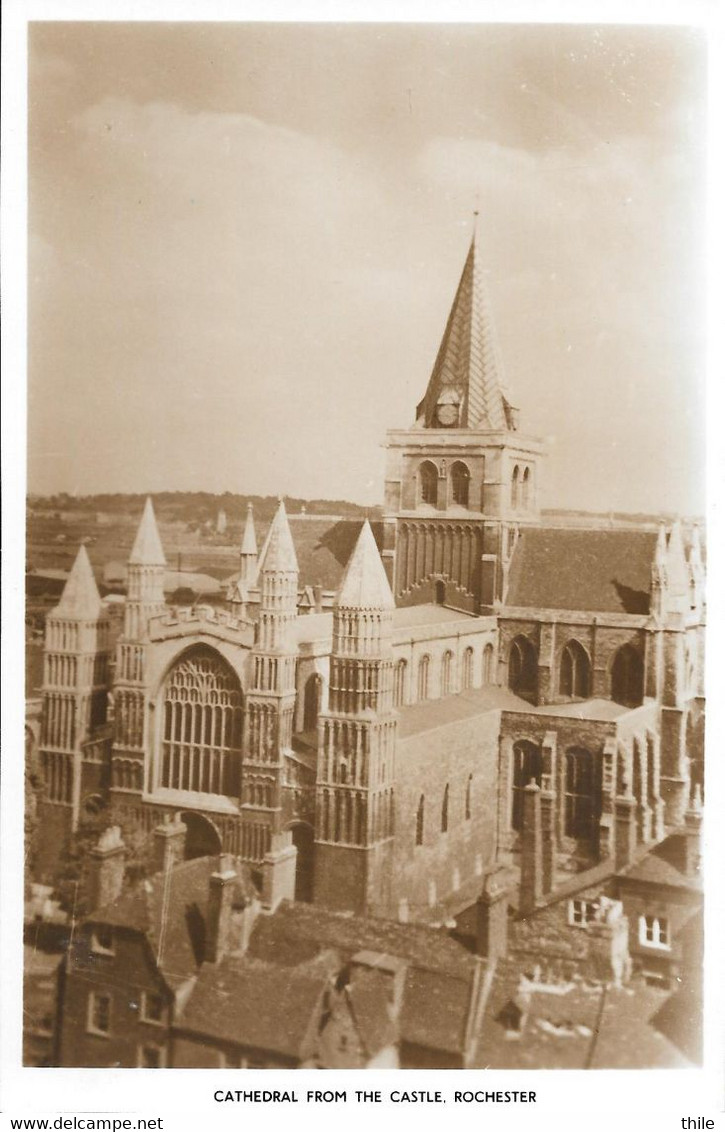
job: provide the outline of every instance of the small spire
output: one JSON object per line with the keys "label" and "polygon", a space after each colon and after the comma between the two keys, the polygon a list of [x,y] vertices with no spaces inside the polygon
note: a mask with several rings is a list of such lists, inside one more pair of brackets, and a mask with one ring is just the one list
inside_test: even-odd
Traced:
{"label": "small spire", "polygon": [[278,507],[266,538],[259,567],[259,573],[277,572],[298,573],[299,569],[284,502],[281,499]]}
{"label": "small spire", "polygon": [[654,557],[654,565],[659,566],[665,566],[667,559],[667,541],[666,528],[664,523],[660,523],[658,531],[657,540]]}
{"label": "small spire", "polygon": [[391,610],[396,607],[385,570],[369,522],[365,520],[359,534],[356,545],[348,563],[335,603],[336,607],[358,609]]}
{"label": "small spire", "polygon": [[256,537],[253,514],[253,506],[251,502],[247,504],[247,511],[245,527],[241,547],[241,554],[244,556],[257,556],[258,551]]}
{"label": "small spire", "polygon": [[53,612],[54,615],[67,618],[87,620],[95,620],[101,615],[102,607],[101,599],[85,546],[81,544],[59,602]]}
{"label": "small spire", "polygon": [[667,556],[666,563],[668,580],[670,591],[674,596],[687,592],[689,580],[680,521],[676,519],[671,529],[667,545]]}
{"label": "small spire", "polygon": [[152,566],[166,566],[166,561],[163,550],[151,498],[147,497],[143,513],[128,564]]}

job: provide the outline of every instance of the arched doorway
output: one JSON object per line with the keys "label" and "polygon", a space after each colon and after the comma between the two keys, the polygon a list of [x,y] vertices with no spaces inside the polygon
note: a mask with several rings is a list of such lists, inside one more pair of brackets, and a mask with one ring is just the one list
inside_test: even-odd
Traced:
{"label": "arched doorway", "polygon": [[208,856],[215,856],[221,854],[222,846],[220,835],[212,822],[201,814],[190,812],[180,814],[182,822],[187,826],[184,855],[187,860]]}
{"label": "arched doorway", "polygon": [[519,636],[513,640],[509,654],[508,683],[510,689],[523,698],[531,700],[536,700],[538,677],[538,660],[537,651],[531,641],[526,638]]}
{"label": "arched doorway", "polygon": [[314,829],[307,822],[298,822],[291,826],[292,837],[293,843],[297,849],[296,875],[295,882],[295,900],[299,902],[311,902],[313,894],[314,836]]}
{"label": "arched doorway", "polygon": [[446,585],[444,581],[438,580],[435,584],[435,603],[439,605],[444,605],[446,600]]}

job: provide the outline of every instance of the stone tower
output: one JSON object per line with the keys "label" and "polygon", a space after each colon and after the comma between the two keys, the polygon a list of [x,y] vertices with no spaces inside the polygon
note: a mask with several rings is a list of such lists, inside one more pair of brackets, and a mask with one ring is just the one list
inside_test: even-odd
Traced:
{"label": "stone tower", "polygon": [[390,901],[397,716],[393,709],[392,616],[394,600],[370,526],[365,522],[346,570],[334,608],[329,703],[328,710],[320,715],[316,799],[315,878],[314,900],[331,908],[369,913],[384,910]]}
{"label": "stone tower", "polygon": [[[84,787],[84,750],[94,734],[105,722],[109,674],[110,628],[85,547],[81,545],[58,604],[47,618],[44,657],[44,677],[42,694],[41,763],[46,785],[45,811],[44,820],[56,821],[60,827],[76,829],[81,814],[81,804]],[[90,787],[96,791],[101,784],[95,781]],[[88,762],[97,761],[88,751]]]}
{"label": "stone tower", "polygon": [[488,610],[505,599],[508,566],[519,528],[538,522],[541,442],[518,432],[518,410],[513,407],[507,390],[492,317],[477,238],[475,231],[425,396],[417,406],[413,428],[388,432],[385,496],[385,543],[383,556],[398,606],[433,601],[477,612]]}
{"label": "stone tower", "polygon": [[273,834],[280,830],[282,819],[282,793],[285,756],[291,749],[295,696],[295,677],[297,646],[294,632],[297,615],[298,565],[284,504],[280,502],[265,542],[259,568],[260,612],[256,638],[251,657],[251,683],[246,705],[242,783],[242,808],[245,816],[243,855],[258,860],[270,849]]}
{"label": "stone tower", "polygon": [[114,693],[115,732],[112,758],[111,788],[115,791],[137,793],[144,788],[145,702],[146,661],[149,619],[162,613],[165,608],[163,588],[166,564],[151,499],[147,498],[133,547],[128,561],[127,594],[123,632],[117,645]]}

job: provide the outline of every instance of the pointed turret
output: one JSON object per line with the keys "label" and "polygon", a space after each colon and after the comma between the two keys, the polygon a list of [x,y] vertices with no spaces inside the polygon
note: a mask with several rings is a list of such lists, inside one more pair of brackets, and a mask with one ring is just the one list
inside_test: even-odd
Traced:
{"label": "pointed turret", "polygon": [[100,596],[85,546],[81,545],[58,604],[52,615],[66,619],[94,621],[101,616],[102,605]]}
{"label": "pointed turret", "polygon": [[166,561],[163,550],[151,498],[147,497],[141,521],[139,525],[135,541],[129,559],[129,564],[147,566],[166,566]]}
{"label": "pointed turret", "polygon": [[485,429],[514,431],[517,426],[517,411],[510,403],[479,251],[477,233],[474,229],[472,241],[425,396],[418,406],[416,413],[418,427]]}
{"label": "pointed turret", "polygon": [[281,500],[266,538],[259,566],[259,573],[298,573],[298,565],[295,551],[284,502]]}
{"label": "pointed turret", "polygon": [[354,550],[349,560],[335,604],[339,608],[385,610],[391,610],[396,608],[386,573],[369,523],[367,518],[362,527]]}

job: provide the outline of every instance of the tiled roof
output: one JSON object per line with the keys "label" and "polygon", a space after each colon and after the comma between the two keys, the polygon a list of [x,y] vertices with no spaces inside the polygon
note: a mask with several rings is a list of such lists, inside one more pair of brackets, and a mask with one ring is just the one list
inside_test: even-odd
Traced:
{"label": "tiled roof", "polygon": [[491,685],[479,689],[471,690],[437,700],[428,701],[399,708],[398,736],[402,739],[449,724],[454,723],[493,711],[502,710],[531,712],[531,706],[508,689]]}
{"label": "tiled roof", "polygon": [[464,1047],[471,997],[470,981],[418,968],[412,968],[407,972],[399,1025],[400,1039],[409,1043],[450,1053],[461,1053]]}
{"label": "tiled roof", "polygon": [[513,427],[502,364],[475,233],[471,244],[426,393],[416,410],[417,423],[426,427],[436,427],[436,408],[440,399],[450,395],[452,403],[460,405],[459,428],[508,429]]}
{"label": "tiled roof", "polygon": [[283,967],[246,956],[227,956],[218,965],[204,964],[182,1016],[180,1026],[184,1030],[300,1060],[312,1053],[312,1025],[319,1012],[321,999],[337,967],[337,960],[329,953],[312,962],[295,967]]}
{"label": "tiled roof", "polygon": [[389,998],[389,977],[377,970],[357,969],[353,979],[346,989],[349,1005],[366,1053],[369,1058],[374,1057],[384,1048],[394,1043],[397,1036],[394,1024],[390,1015]]}
{"label": "tiled roof", "polygon": [[649,613],[651,568],[657,542],[657,533],[638,530],[589,530],[550,528],[532,528],[522,532],[516,544],[511,565],[506,605],[513,607],[538,608],[633,614],[643,615]]}

